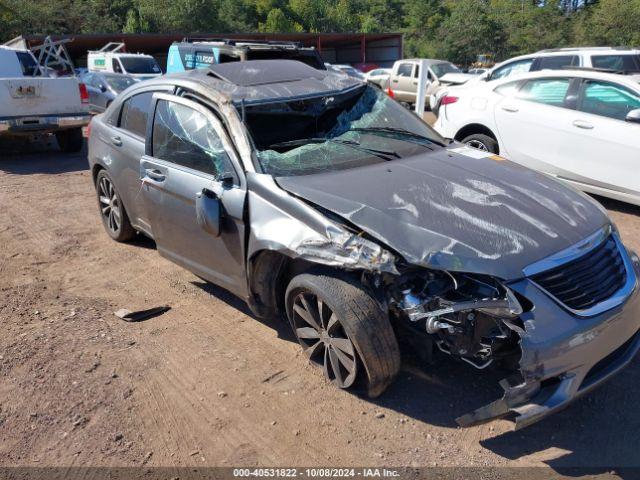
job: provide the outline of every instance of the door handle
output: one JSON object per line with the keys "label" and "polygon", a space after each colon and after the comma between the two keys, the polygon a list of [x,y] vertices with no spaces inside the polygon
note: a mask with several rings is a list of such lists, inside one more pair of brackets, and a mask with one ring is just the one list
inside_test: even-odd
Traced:
{"label": "door handle", "polygon": [[115,136],[111,137],[111,142],[116,146],[122,146],[122,142],[120,137],[118,136]]}
{"label": "door handle", "polygon": [[501,107],[504,111],[513,113],[518,112],[519,109],[516,107],[508,105],[505,105]]}
{"label": "door handle", "polygon": [[574,126],[582,129],[593,129],[594,127],[591,123],[584,121],[578,120],[573,121],[573,123]]}
{"label": "door handle", "polygon": [[146,176],[155,181],[162,182],[166,179],[165,175],[160,170],[156,169],[148,168],[149,169],[145,169],[145,172]]}

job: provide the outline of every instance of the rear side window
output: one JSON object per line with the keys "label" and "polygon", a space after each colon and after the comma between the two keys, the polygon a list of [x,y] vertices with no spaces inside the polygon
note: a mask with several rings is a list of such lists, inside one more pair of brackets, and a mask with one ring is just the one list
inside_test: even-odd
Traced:
{"label": "rear side window", "polygon": [[569,79],[546,79],[541,79],[531,80],[525,83],[518,93],[517,98],[538,103],[555,106],[563,107],[570,83]]}
{"label": "rear side window", "polygon": [[191,169],[216,176],[222,173],[231,171],[231,163],[221,139],[208,117],[193,109],[183,105],[162,100],[158,100],[153,124],[152,147],[152,153],[154,157],[187,167]]}
{"label": "rear side window", "polygon": [[636,72],[640,71],[640,55],[634,55],[629,54],[625,55],[592,55],[591,58],[592,65],[594,68],[609,69],[617,71],[632,72]]}
{"label": "rear side window", "polygon": [[570,55],[564,56],[558,56],[540,57],[535,67],[535,70],[541,70],[548,69],[555,70],[562,69],[566,67],[575,66],[579,66],[580,62],[578,56]]}
{"label": "rear side window", "polygon": [[501,78],[505,78],[512,75],[529,72],[534,59],[525,59],[523,60],[515,61],[513,62],[498,68],[492,73],[490,79],[493,80]]}
{"label": "rear side window", "polygon": [[584,82],[581,95],[578,106],[579,110],[584,112],[607,117],[620,120],[625,120],[626,116],[631,110],[640,109],[640,96],[621,86],[612,83],[588,80]]}
{"label": "rear side window", "polygon": [[411,77],[413,68],[413,64],[408,63],[404,63],[399,65],[397,75],[403,77]]}
{"label": "rear side window", "polygon": [[27,52],[16,51],[16,53],[24,76],[36,76],[40,75],[40,70],[38,65],[32,55]]}
{"label": "rear side window", "polygon": [[123,104],[120,117],[119,127],[141,137],[145,138],[148,114],[153,94],[153,92],[145,92],[128,98]]}

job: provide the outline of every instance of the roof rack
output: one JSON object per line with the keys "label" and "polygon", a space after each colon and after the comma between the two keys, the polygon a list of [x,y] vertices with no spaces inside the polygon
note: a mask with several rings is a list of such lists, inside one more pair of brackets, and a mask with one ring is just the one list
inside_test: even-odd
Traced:
{"label": "roof rack", "polygon": [[98,49],[99,52],[110,53],[114,53],[122,51],[125,49],[125,43],[123,42],[109,42],[99,50]]}
{"label": "roof rack", "polygon": [[568,47],[560,48],[544,49],[535,53],[543,53],[566,52],[579,51],[594,50],[599,51],[622,50],[634,50],[637,48],[625,46],[600,46],[596,47]]}
{"label": "roof rack", "polygon": [[589,67],[582,67],[566,65],[561,68],[564,70],[570,70],[587,71],[616,74],[623,75],[630,73],[632,71],[624,70],[619,70],[603,68]]}
{"label": "roof rack", "polygon": [[226,45],[235,46],[267,45],[268,46],[283,46],[300,48],[302,46],[300,42],[290,41],[261,40],[245,39],[214,38],[207,37],[184,37],[181,42],[192,43],[196,42],[215,43],[221,43]]}

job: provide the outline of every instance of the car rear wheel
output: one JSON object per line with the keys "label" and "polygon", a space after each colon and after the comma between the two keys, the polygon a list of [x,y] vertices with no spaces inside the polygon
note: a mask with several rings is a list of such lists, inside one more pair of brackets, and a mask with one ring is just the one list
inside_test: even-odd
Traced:
{"label": "car rear wheel", "polygon": [[129,240],[134,237],[136,233],[130,223],[124,206],[111,178],[105,170],[101,170],[98,174],[96,180],[96,189],[99,207],[101,216],[105,229],[111,238],[119,242],[124,242]]}
{"label": "car rear wheel", "polygon": [[83,144],[83,136],[81,128],[73,128],[75,129],[64,130],[56,132],[56,138],[58,142],[60,148],[62,152],[69,153],[75,153],[79,152],[82,148]]}
{"label": "car rear wheel", "polygon": [[286,304],[287,314],[295,335],[309,360],[322,368],[326,378],[339,388],[346,389],[362,386],[372,398],[380,395],[394,379],[400,367],[400,356],[398,344],[389,319],[374,299],[361,288],[345,278],[337,278],[324,275],[300,274],[291,281],[286,292]]}
{"label": "car rear wheel", "polygon": [[462,140],[462,143],[474,148],[492,153],[498,153],[499,149],[496,140],[487,135],[483,134],[474,134],[469,136],[468,136]]}

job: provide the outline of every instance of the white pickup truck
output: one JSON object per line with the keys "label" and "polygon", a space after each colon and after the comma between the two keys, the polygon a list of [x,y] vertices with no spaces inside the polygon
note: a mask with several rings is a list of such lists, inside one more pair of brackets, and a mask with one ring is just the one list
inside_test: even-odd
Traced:
{"label": "white pickup truck", "polygon": [[81,150],[83,144],[82,127],[88,124],[90,120],[87,88],[74,77],[50,78],[42,75],[42,71],[31,51],[0,46],[0,136],[42,133],[54,133],[63,152],[76,152]]}

